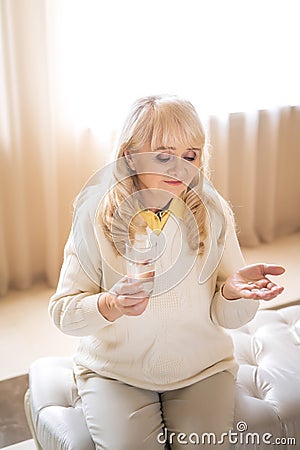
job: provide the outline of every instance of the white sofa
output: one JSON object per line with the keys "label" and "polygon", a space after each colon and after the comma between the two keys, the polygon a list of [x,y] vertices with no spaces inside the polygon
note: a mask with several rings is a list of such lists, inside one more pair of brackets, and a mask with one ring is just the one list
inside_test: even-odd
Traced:
{"label": "white sofa", "polygon": [[[253,321],[239,329],[227,331],[232,335],[234,341],[236,357],[240,365],[236,391],[236,434],[231,436],[232,449],[291,450],[300,449],[300,305],[296,304],[276,310],[260,310]],[[49,450],[95,450],[85,423],[72,371],[72,359],[68,357],[46,357],[33,362],[30,371],[30,386],[25,396],[25,408],[28,421],[38,449]]]}

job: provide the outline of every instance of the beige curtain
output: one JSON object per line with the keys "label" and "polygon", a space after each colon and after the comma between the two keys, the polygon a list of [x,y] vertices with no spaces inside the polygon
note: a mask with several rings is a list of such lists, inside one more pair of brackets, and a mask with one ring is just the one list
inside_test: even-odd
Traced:
{"label": "beige curtain", "polygon": [[54,32],[51,28],[51,10],[46,10],[47,2],[36,0],[1,0],[0,5],[0,185],[0,294],[4,294],[10,286],[21,289],[29,287],[36,279],[44,278],[52,287],[56,284],[62,256],[63,246],[69,230],[72,214],[72,203],[76,195],[89,176],[103,164],[107,157],[107,146],[102,145],[91,130],[78,131],[74,129],[61,113],[59,91],[56,78],[56,60]]}
{"label": "beige curtain", "polygon": [[277,237],[294,232],[300,229],[300,179],[299,175],[300,163],[300,107],[283,107],[275,110],[266,110],[235,114],[219,117],[210,117],[209,123],[211,150],[210,166],[211,170],[211,177],[216,187],[233,206],[237,223],[240,243],[244,246],[254,246],[261,242],[270,242]]}
{"label": "beige curtain", "polygon": [[[68,234],[72,217],[72,203],[75,196],[88,178],[110,158],[115,133],[106,133],[106,140],[100,140],[91,129],[79,127],[66,116],[62,107],[65,98],[60,86],[59,57],[60,42],[56,34],[55,25],[58,19],[54,6],[60,7],[60,2],[37,0],[1,0],[0,5],[0,232],[0,295],[6,293],[9,287],[28,288],[35,280],[45,279],[51,287],[56,285],[62,258],[64,244]],[[211,146],[211,171],[213,181],[224,197],[230,200],[235,210],[241,243],[247,245],[255,245],[262,241],[270,241],[278,236],[300,229],[300,178],[298,173],[300,165],[300,109],[287,107],[276,110],[211,117],[208,124]]]}

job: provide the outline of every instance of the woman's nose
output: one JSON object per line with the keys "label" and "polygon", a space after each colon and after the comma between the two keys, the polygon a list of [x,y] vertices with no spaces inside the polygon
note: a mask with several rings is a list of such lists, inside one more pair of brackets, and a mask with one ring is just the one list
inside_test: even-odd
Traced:
{"label": "woman's nose", "polygon": [[169,166],[167,171],[168,175],[173,176],[179,179],[182,179],[186,172],[185,162],[186,161],[181,158],[176,157],[176,158],[173,159]]}

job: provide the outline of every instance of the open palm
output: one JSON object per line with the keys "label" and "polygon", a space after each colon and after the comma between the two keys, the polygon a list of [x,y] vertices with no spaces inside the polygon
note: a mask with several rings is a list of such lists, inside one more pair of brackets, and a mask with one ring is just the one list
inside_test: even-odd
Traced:
{"label": "open palm", "polygon": [[284,288],[274,283],[267,278],[267,274],[274,276],[283,274],[285,270],[282,266],[259,263],[246,266],[240,269],[227,279],[223,287],[222,294],[228,299],[246,298],[251,299],[271,300],[280,294],[281,294]]}

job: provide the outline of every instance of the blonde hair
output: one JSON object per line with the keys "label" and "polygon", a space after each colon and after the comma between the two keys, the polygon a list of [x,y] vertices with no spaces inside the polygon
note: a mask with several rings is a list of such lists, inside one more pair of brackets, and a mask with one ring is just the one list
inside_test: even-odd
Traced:
{"label": "blonde hair", "polygon": [[[128,236],[132,241],[136,232],[145,232],[147,224],[138,212],[135,194],[139,189],[136,176],[127,165],[124,156],[124,151],[136,152],[146,144],[150,144],[151,151],[160,146],[175,146],[181,144],[187,148],[196,147],[200,149],[200,162],[199,175],[193,186],[189,186],[182,197],[188,212],[184,217],[187,225],[187,239],[190,247],[201,255],[204,250],[204,241],[207,235],[207,229],[206,225],[207,211],[203,201],[203,180],[208,176],[207,169],[206,139],[204,130],[194,106],[187,100],[175,96],[161,95],[141,98],[134,103],[121,132],[116,150],[116,171],[119,175],[114,174],[114,183],[102,202],[101,208],[102,224],[105,235],[114,246],[117,252],[121,252],[124,242],[124,236]],[[122,161],[122,165],[117,163]]]}

